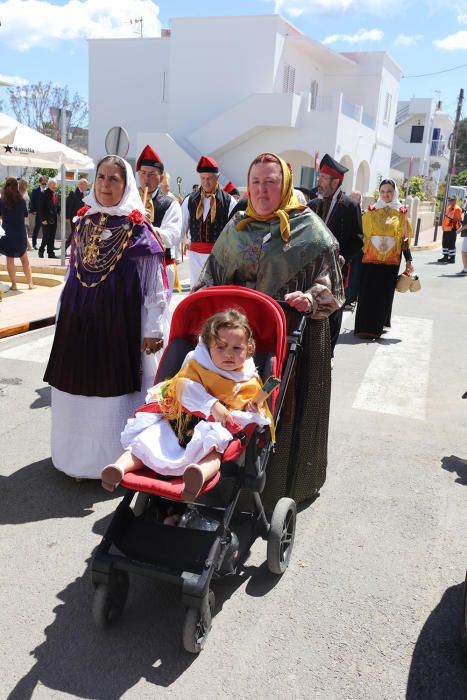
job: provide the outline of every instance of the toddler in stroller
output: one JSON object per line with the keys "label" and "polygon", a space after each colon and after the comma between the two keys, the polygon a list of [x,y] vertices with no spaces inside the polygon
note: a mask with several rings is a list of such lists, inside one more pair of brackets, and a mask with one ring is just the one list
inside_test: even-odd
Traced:
{"label": "toddler in stroller", "polygon": [[[267,540],[267,565],[272,574],[283,575],[289,563],[295,535],[296,505],[292,498],[279,497],[269,517],[266,513],[261,498],[273,442],[266,415],[252,403],[263,381],[272,375],[281,378],[281,385],[274,390],[268,401],[269,409],[277,426],[288,384],[300,351],[306,320],[303,316],[297,330],[287,336],[284,312],[278,303],[260,292],[239,287],[217,287],[199,291],[182,300],[174,311],[168,344],[159,365],[156,385],[150,393],[148,404],[139,410],[124,432],[124,444],[131,448],[129,463],[117,461],[102,477],[112,489],[120,480],[126,491],[93,557],[91,570],[94,588],[93,617],[99,627],[108,627],[118,620],[124,608],[129,586],[129,574],[134,573],[180,586],[186,611],[183,633],[183,646],[188,652],[197,653],[203,648],[210,630],[215,603],[211,581],[235,574],[257,537]],[[181,411],[180,396],[168,380],[175,377],[181,380],[183,407],[197,409],[196,424],[185,448],[179,444],[179,431],[183,439],[189,418]],[[239,336],[226,342],[225,326],[214,333],[210,323],[226,316],[236,318],[234,330]],[[196,448],[195,431],[220,431],[223,442],[202,440],[202,449]],[[227,401],[218,389],[223,384],[237,398]],[[198,341],[199,331],[204,325],[209,329],[204,344]],[[171,438],[152,442],[157,430],[164,431]],[[210,453],[215,463],[205,470],[202,458]],[[191,374],[193,360],[198,363],[202,379]],[[221,350],[233,344],[225,366]],[[195,504],[184,501],[201,488]],[[268,391],[265,385],[258,401],[260,405]],[[212,372],[213,387],[206,380],[208,370]],[[165,462],[169,448],[173,459]],[[187,465],[194,474],[187,479]],[[165,412],[155,413],[162,403]],[[215,407],[218,400],[226,407]],[[211,415],[218,420],[205,420]],[[142,430],[142,418],[147,422]]]}
{"label": "toddler in stroller", "polygon": [[262,387],[253,359],[255,344],[246,316],[235,309],[227,309],[208,318],[204,323],[196,348],[187,355],[181,369],[172,379],[156,384],[148,393],[146,406],[136,411],[136,417],[130,419],[122,435],[122,442],[125,452],[113,463],[102,470],[102,485],[106,490],[113,491],[127,472],[138,470],[145,466],[164,476],[183,476],[182,500],[193,501],[199,494],[204,484],[218,472],[221,462],[221,456],[234,435],[249,424],[268,425],[268,418],[262,414],[256,402]]}

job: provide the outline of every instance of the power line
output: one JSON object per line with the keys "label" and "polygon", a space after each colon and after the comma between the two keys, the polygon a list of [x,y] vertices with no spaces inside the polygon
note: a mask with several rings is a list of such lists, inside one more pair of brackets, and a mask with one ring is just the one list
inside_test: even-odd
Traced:
{"label": "power line", "polygon": [[417,75],[401,76],[401,79],[417,78],[426,77],[437,75],[457,70],[463,68],[467,67],[467,64],[463,64],[461,65],[446,69],[430,73],[423,74]]}

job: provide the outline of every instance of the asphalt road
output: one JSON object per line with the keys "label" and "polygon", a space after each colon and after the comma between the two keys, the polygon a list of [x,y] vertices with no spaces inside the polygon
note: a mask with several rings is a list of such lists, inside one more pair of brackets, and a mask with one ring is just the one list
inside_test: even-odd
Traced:
{"label": "asphalt road", "polygon": [[231,582],[216,586],[217,613],[205,650],[196,658],[181,649],[183,615],[178,590],[140,578],[132,577],[129,599],[121,622],[108,633],[97,632],[91,619],[92,589],[89,573],[89,560],[120,498],[105,493],[96,482],[76,483],[54,469],[49,458],[50,390],[42,380],[53,329],[45,329],[0,342],[0,410],[1,595],[0,632],[1,636],[0,699],[94,698],[99,700],[156,698],[322,698],[326,700],[467,699],[467,668],[459,647],[462,584],[467,563],[467,449],[466,428],[467,402],[460,399],[467,385],[463,361],[467,340],[466,315],[467,279],[453,276],[457,268],[433,265],[437,251],[414,254],[423,287],[419,294],[396,295],[393,328],[378,342],[359,341],[352,335],[353,315],[347,312],[334,366],[328,478],[319,498],[299,514],[295,548],[289,569],[280,580],[269,575],[265,566],[266,543],[257,541],[242,571]]}

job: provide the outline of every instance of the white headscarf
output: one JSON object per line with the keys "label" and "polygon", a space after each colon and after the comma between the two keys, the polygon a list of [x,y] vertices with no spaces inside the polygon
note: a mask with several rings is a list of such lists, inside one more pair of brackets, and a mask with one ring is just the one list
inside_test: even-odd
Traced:
{"label": "white headscarf", "polygon": [[[83,198],[83,202],[90,207],[86,214],[102,213],[114,216],[126,216],[132,211],[136,209],[146,216],[146,212],[141,199],[131,167],[128,162],[117,156],[113,156],[119,159],[125,167],[126,173],[126,186],[122,198],[118,204],[108,207],[101,205],[97,200],[95,193],[95,181],[89,194]],[[97,169],[96,171],[96,179],[97,177]]]}
{"label": "white headscarf", "polygon": [[384,178],[380,186],[384,183],[385,184],[391,184],[394,188],[394,193],[392,201],[388,203],[383,201],[379,195],[378,199],[373,207],[376,209],[382,209],[388,207],[394,209],[399,210],[401,206],[399,199],[399,192],[395,181],[390,178]]}

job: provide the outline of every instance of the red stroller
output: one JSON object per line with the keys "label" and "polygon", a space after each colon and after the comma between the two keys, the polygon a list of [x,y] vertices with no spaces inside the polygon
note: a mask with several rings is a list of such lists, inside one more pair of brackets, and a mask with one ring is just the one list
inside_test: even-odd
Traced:
{"label": "red stroller", "polygon": [[[203,648],[211,626],[214,603],[210,580],[234,574],[258,535],[267,540],[267,565],[272,574],[281,575],[288,566],[295,536],[296,504],[291,498],[282,498],[277,502],[269,522],[261,498],[267,475],[268,458],[273,447],[269,431],[252,424],[234,436],[223,456],[221,469],[205,486],[193,505],[179,500],[183,485],[181,477],[163,478],[148,469],[127,473],[121,483],[127,490],[92,560],[92,580],[95,587],[93,614],[96,624],[104,628],[114,623],[122,614],[128,590],[130,572],[182,585],[182,602],[187,608],[183,633],[183,645],[188,652],[197,653]],[[235,306],[248,317],[256,343],[255,363],[263,380],[273,374],[282,378],[281,386],[270,396],[269,405],[277,426],[284,397],[306,323],[303,316],[297,330],[287,339],[285,316],[279,304],[264,294],[241,287],[215,287],[197,292],[184,299],[174,311],[169,340],[158,369],[156,382],[172,377],[180,368],[187,353],[195,347],[202,322],[215,313]],[[177,513],[181,518],[178,528],[162,523],[168,513]]]}

